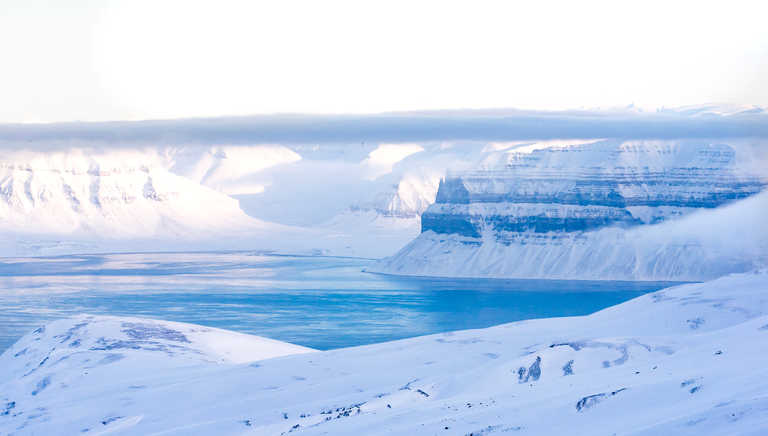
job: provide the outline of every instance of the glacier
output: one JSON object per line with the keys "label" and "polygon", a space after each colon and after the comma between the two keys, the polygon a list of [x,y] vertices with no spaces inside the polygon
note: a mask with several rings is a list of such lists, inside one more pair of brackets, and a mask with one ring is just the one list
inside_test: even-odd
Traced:
{"label": "glacier", "polygon": [[177,435],[242,434],[266,435],[503,434],[756,435],[768,432],[768,371],[763,360],[768,350],[768,271],[762,270],[659,290],[587,316],[530,320],[477,330],[458,331],[359,347],[320,351],[199,326],[154,320],[83,315],[53,322],[27,334],[0,357],[0,434],[158,434]]}
{"label": "glacier", "polygon": [[591,142],[526,149],[513,148],[500,159],[485,162],[480,169],[450,173],[440,182],[436,200],[422,215],[420,235],[397,253],[368,269],[373,272],[431,276],[637,280],[705,280],[732,272],[747,271],[768,264],[768,230],[763,222],[768,205],[765,147],[750,142],[668,141],[599,140]]}

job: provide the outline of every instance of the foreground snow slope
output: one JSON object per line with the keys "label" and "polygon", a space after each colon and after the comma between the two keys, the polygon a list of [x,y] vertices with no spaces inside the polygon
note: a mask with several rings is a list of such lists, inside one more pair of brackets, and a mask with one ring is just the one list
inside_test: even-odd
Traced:
{"label": "foreground snow slope", "polygon": [[[242,434],[265,435],[474,434],[693,435],[748,434],[755,435],[768,433],[768,367],[764,364],[768,349],[768,271],[727,276],[707,283],[681,285],[652,293],[585,317],[531,320],[480,330],[460,331],[362,347],[289,355],[260,361],[261,340],[256,339],[254,362],[245,363],[199,344],[203,328],[148,320],[82,317],[57,322],[29,334],[0,357],[0,434],[174,434],[183,435]],[[308,351],[275,343],[281,354]]]}

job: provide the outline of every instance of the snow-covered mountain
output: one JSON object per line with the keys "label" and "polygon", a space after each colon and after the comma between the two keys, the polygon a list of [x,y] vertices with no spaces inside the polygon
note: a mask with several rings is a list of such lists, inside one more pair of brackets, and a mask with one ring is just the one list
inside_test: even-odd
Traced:
{"label": "snow-covered mountain", "polygon": [[[241,144],[132,145],[84,143],[28,146],[6,151],[0,159],[0,255],[25,255],[124,250],[256,248],[292,252],[378,257],[392,255],[424,230],[443,235],[457,230],[448,227],[470,225],[459,233],[476,239],[480,229],[523,226],[534,216],[539,237],[546,225],[581,226],[586,230],[606,225],[631,225],[658,221],[749,195],[761,186],[760,172],[765,166],[761,148],[747,140],[695,141],[610,141],[590,139],[512,141],[433,141],[393,143]],[[472,202],[462,203],[457,181],[472,192]],[[495,242],[517,237],[515,232],[496,232]],[[552,201],[561,207],[562,216],[554,216]],[[407,273],[404,265],[394,272]],[[464,223],[462,215],[474,216]],[[524,178],[527,184],[514,185]]]}
{"label": "snow-covered mountain", "polygon": [[727,276],[707,283],[688,284],[658,291],[584,317],[530,320],[479,330],[460,331],[379,344],[321,352],[199,326],[141,319],[83,316],[55,322],[29,333],[0,356],[0,433],[22,435],[40,434],[297,435],[469,434],[574,435],[758,435],[768,433],[768,368],[765,364],[768,342],[768,271]]}
{"label": "snow-covered mountain", "polygon": [[[768,231],[762,223],[768,206],[766,193],[737,207],[738,201],[759,194],[768,184],[764,146],[746,142],[638,141],[603,140],[567,146],[513,147],[502,159],[486,160],[482,169],[451,174],[441,181],[435,203],[422,214],[421,235],[398,253],[370,269],[374,271],[398,274],[540,278],[568,278],[642,280],[699,280],[763,265],[768,254]],[[713,225],[720,227],[725,223],[732,227],[713,235]]]}
{"label": "snow-covered mountain", "polygon": [[151,148],[134,150],[116,149],[68,148],[62,151],[31,152],[19,151],[5,153],[0,159],[0,255],[6,256],[109,251],[152,251],[249,248],[271,250],[282,249],[299,253],[315,250],[305,241],[321,237],[306,230],[263,221],[248,215],[241,209],[238,200],[186,177],[171,172],[168,157]]}
{"label": "snow-covered mountain", "polygon": [[393,253],[418,234],[421,214],[434,200],[440,179],[447,167],[458,167],[468,153],[478,160],[477,146],[452,149],[434,144],[420,146],[415,144],[233,145],[190,145],[180,146],[60,146],[34,151],[7,151],[0,159],[0,255],[26,255],[92,251],[176,249],[250,248],[378,257]]}
{"label": "snow-covered mountain", "polygon": [[234,199],[170,172],[161,165],[159,159],[151,153],[116,151],[94,154],[75,149],[62,153],[13,153],[4,155],[0,163],[0,223],[5,230],[12,229],[30,233],[92,233],[117,237],[192,236],[194,232],[220,232],[226,229],[243,229],[257,225],[257,221],[244,214]]}

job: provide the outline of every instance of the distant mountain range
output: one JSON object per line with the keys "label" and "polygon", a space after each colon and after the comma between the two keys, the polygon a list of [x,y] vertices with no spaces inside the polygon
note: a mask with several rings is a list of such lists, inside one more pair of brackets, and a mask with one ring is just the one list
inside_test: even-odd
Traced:
{"label": "distant mountain range", "polygon": [[[763,188],[767,153],[768,117],[761,107],[705,105],[645,112],[632,108],[548,112],[511,110],[433,111],[353,116],[285,115],[131,122],[0,125],[0,256],[102,251],[233,249],[251,248],[284,252],[379,257],[391,255],[422,232],[421,242],[433,234],[465,238],[462,248],[481,242],[487,251],[495,243],[511,248],[524,238],[529,247],[551,231],[561,236],[592,235],[594,231],[656,223],[748,196]],[[380,264],[380,271],[414,274],[443,274],[437,270],[415,266],[431,262],[400,256],[401,262]],[[489,267],[488,271],[466,270],[463,274],[514,275],[508,267]],[[661,132],[684,139],[647,139]],[[633,139],[605,139],[597,134],[611,134]],[[537,276],[547,270],[522,274]]]}

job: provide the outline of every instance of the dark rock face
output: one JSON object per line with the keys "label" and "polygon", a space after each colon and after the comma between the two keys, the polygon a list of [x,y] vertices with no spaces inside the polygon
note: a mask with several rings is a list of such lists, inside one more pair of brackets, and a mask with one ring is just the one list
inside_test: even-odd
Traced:
{"label": "dark rock face", "polygon": [[594,406],[607,399],[627,390],[627,388],[621,388],[617,390],[610,392],[595,394],[583,397],[576,403],[576,408],[579,413]]}
{"label": "dark rock face", "polygon": [[518,380],[519,383],[527,383],[530,381],[537,381],[541,376],[541,357],[537,356],[534,362],[530,366],[529,368],[521,367],[517,370]]}

